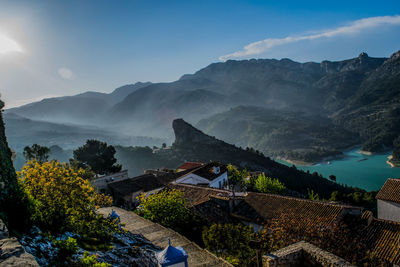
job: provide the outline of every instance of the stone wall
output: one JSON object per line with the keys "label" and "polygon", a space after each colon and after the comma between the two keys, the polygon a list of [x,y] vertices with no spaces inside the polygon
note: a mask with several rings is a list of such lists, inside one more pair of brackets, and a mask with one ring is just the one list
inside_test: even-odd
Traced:
{"label": "stone wall", "polygon": [[15,237],[9,237],[8,230],[4,223],[0,219],[0,266],[5,267],[12,266],[25,267],[37,267],[39,266],[34,258],[31,254],[27,253]]}
{"label": "stone wall", "polygon": [[263,267],[289,267],[312,266],[327,266],[331,267],[336,266],[347,267],[354,266],[349,263],[343,259],[331,253],[321,249],[307,242],[301,241],[270,254],[263,256]]}

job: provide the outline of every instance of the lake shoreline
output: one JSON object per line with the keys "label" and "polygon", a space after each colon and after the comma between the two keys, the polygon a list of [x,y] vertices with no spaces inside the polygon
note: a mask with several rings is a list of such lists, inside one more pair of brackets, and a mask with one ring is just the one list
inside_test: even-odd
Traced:
{"label": "lake shoreline", "polygon": [[396,164],[395,164],[392,162],[390,161],[394,158],[393,157],[392,155],[388,156],[388,160],[385,162],[391,166],[391,168],[399,168],[400,166]]}
{"label": "lake shoreline", "polygon": [[[323,177],[329,177],[329,175],[335,175],[337,178],[337,183],[344,184],[349,186],[356,187],[369,191],[374,191],[379,190],[387,179],[391,177],[400,177],[400,168],[391,168],[386,162],[391,154],[389,151],[382,153],[375,153],[372,155],[366,155],[359,153],[360,147],[359,146],[347,151],[343,151],[343,155],[341,157],[337,157],[338,160],[331,160],[331,164],[326,164],[326,162],[322,162],[321,164],[308,165],[308,166],[297,165],[296,168],[311,173],[316,172],[323,175]],[[279,160],[280,163],[285,165],[291,167],[294,161],[291,164],[283,160]]]}

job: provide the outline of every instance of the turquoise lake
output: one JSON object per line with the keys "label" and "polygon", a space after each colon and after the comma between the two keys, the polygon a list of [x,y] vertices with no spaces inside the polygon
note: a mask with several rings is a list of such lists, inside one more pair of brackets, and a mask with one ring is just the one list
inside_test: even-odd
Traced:
{"label": "turquoise lake", "polygon": [[[332,164],[322,163],[311,166],[304,166],[296,165],[297,168],[305,171],[309,170],[311,173],[315,171],[322,174],[325,178],[332,174],[336,176],[338,183],[361,188],[369,191],[372,190],[379,190],[386,180],[388,178],[400,178],[400,168],[391,168],[386,162],[390,153],[373,155],[369,156],[358,153],[359,149],[355,149],[344,153],[345,157],[341,159],[331,161]],[[289,166],[293,165],[286,162],[278,160],[281,163]]]}

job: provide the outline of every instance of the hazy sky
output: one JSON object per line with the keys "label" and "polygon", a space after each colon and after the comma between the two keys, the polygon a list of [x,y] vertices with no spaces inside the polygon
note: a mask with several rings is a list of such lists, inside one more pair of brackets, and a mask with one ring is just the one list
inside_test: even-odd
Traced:
{"label": "hazy sky", "polygon": [[289,58],[300,61],[340,60],[357,56],[365,50],[370,56],[387,57],[400,48],[400,4],[399,0],[387,1],[272,1],[231,1],[215,0],[177,1],[169,0],[153,1],[149,0],[137,1],[104,1],[98,0],[64,1],[0,0],[0,91],[8,107],[16,106],[46,97],[75,94],[86,90],[108,92],[119,86],[140,81],[172,81],[187,73],[191,73],[211,63],[231,59],[264,58]]}

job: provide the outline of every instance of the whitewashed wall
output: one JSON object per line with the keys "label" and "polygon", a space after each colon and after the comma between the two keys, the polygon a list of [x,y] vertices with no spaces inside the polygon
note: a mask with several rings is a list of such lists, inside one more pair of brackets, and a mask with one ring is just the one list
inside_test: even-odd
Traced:
{"label": "whitewashed wall", "polygon": [[400,222],[400,203],[391,202],[378,199],[377,202],[378,214],[378,218],[381,219],[389,220],[393,221]]}

